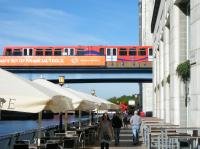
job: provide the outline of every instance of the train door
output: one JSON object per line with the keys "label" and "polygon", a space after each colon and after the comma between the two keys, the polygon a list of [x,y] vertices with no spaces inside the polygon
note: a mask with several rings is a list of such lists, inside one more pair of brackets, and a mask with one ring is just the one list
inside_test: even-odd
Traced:
{"label": "train door", "polygon": [[73,56],[74,54],[75,53],[73,48],[65,48],[63,54],[63,55],[68,56]]}
{"label": "train door", "polygon": [[106,61],[117,61],[117,48],[106,48]]}
{"label": "train door", "polygon": [[148,48],[148,61],[153,61],[153,49],[152,48]]}
{"label": "train door", "polygon": [[23,55],[26,56],[32,56],[33,54],[33,49],[31,48],[24,48],[23,51]]}

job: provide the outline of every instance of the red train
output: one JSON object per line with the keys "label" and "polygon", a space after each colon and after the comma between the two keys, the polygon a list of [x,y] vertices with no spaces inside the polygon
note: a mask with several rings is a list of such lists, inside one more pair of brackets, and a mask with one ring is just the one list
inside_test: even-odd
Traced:
{"label": "red train", "polygon": [[[94,59],[89,61],[93,62],[100,57],[101,57],[101,62],[102,62],[108,67],[126,66],[127,67],[136,66],[140,64],[141,63],[146,63],[148,66],[150,62],[151,64],[153,52],[151,46],[8,46],[3,48],[3,55],[4,61],[9,60],[7,61],[11,61],[9,57],[13,57],[13,56],[17,59],[19,59],[19,57],[28,59],[27,58],[31,61],[31,57],[34,57],[34,61],[36,61],[35,59],[48,57],[53,58],[62,58],[69,59],[73,57],[70,61],[76,64],[77,61],[81,61],[79,59],[89,58],[89,59],[93,58]],[[1,59],[3,58],[0,58],[0,66],[1,64]],[[81,64],[80,63],[78,64],[77,62],[77,66]],[[24,62],[28,61],[28,60],[24,60]],[[58,66],[62,66],[61,64]],[[103,61],[102,59],[103,56]]]}

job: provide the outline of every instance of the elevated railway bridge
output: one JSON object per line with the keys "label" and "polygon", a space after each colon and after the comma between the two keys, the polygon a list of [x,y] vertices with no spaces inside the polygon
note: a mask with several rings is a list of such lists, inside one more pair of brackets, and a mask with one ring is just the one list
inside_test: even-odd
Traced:
{"label": "elevated railway bridge", "polygon": [[59,76],[65,76],[65,83],[132,83],[139,83],[140,89],[140,95],[142,91],[141,88],[141,83],[148,83],[152,82],[152,66],[153,52],[151,46],[9,46],[3,48],[3,56],[0,56],[0,68],[2,68],[9,71],[20,75],[31,80],[38,78],[44,78],[52,82],[57,83]]}
{"label": "elevated railway bridge", "polygon": [[68,83],[148,83],[152,82],[152,69],[150,68],[115,68],[83,67],[74,68],[64,67],[13,67],[1,67],[4,69],[11,72],[18,74],[31,80],[42,77],[52,82],[57,83],[58,83],[58,77],[62,75],[63,76],[65,77],[65,82]]}

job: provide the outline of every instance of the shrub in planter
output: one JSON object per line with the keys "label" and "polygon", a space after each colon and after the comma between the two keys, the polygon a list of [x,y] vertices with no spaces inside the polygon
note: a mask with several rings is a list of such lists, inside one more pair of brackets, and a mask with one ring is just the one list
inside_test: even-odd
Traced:
{"label": "shrub in planter", "polygon": [[185,84],[189,79],[190,77],[190,61],[188,60],[184,62],[179,64],[177,67],[176,71],[179,77],[181,77],[181,78]]}
{"label": "shrub in planter", "polygon": [[168,73],[167,80],[168,85],[170,82],[170,75]]}

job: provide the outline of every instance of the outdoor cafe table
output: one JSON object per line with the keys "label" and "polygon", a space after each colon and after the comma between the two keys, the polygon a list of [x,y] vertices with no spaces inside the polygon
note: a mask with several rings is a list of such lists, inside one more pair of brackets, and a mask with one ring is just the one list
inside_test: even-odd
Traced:
{"label": "outdoor cafe table", "polygon": [[[71,135],[73,134],[59,133],[57,133],[57,136],[47,137],[47,139],[45,143],[41,143],[40,145],[36,144],[31,144],[29,148],[34,149],[42,149],[46,148],[46,145],[50,143],[56,143],[60,146],[64,146],[65,140],[74,140],[75,144],[75,146],[78,146],[78,142],[79,136],[76,134]],[[45,137],[42,138],[45,139]]]}

